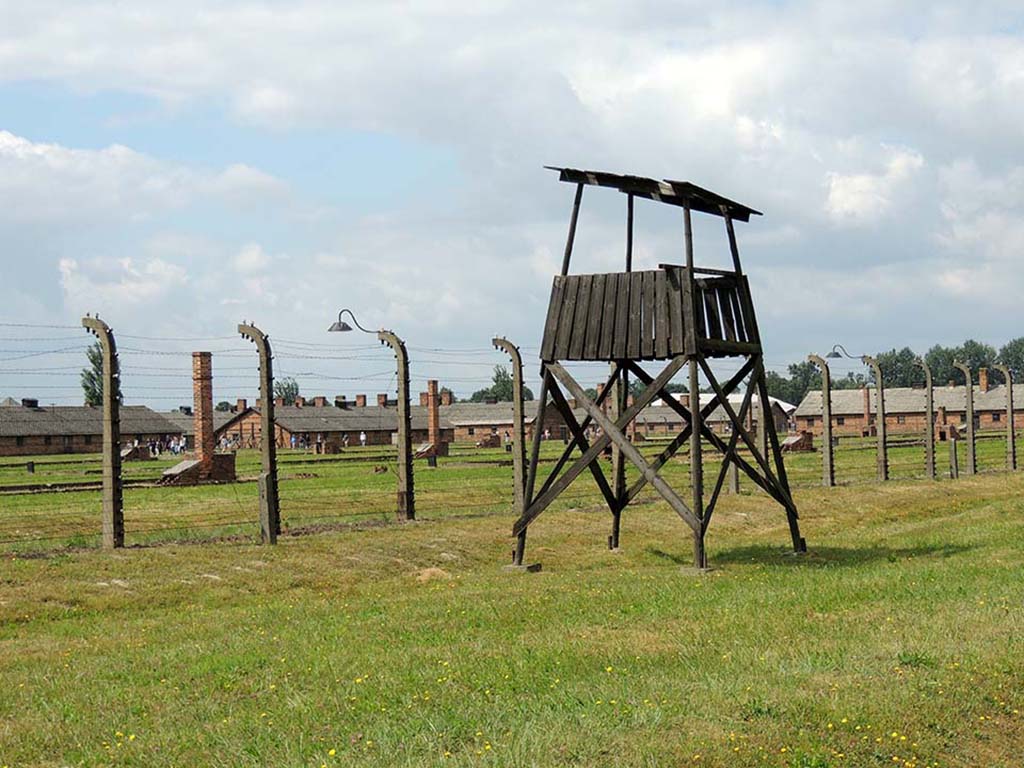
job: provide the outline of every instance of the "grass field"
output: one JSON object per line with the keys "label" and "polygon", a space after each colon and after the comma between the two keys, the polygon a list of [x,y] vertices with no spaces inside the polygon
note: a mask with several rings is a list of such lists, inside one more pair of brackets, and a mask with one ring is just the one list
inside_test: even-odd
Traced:
{"label": "grass field", "polygon": [[[875,455],[855,447],[843,459],[864,476],[847,486],[821,490],[817,455],[788,458],[810,554],[790,556],[784,514],[759,492],[725,497],[708,536],[711,573],[690,571],[691,541],[681,521],[651,495],[624,515],[621,553],[604,548],[610,522],[585,477],[531,527],[527,557],[544,563],[538,575],[503,572],[511,546],[510,471],[499,452],[459,452],[433,471],[417,465],[420,522],[392,523],[393,473],[372,471],[388,460],[323,461],[282,455],[282,509],[289,532],[274,549],[255,545],[255,483],[188,489],[132,488],[125,492],[129,548],[112,553],[74,547],[96,543],[98,492],[0,496],[3,551],[0,579],[0,765],[238,766],[459,765],[1020,766],[1024,760],[1024,552],[1024,474],[986,473],[954,482],[902,479],[883,485],[868,483]],[[982,467],[1000,466],[1003,443],[981,442]],[[919,466],[920,448],[905,448],[893,466]],[[685,486],[686,464],[671,463],[669,479]],[[239,469],[255,471],[255,455],[241,455]]]}

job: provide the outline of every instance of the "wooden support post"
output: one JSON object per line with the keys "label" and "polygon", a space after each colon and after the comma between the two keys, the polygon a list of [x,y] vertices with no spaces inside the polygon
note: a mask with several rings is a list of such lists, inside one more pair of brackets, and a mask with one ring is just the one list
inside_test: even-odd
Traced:
{"label": "wooden support post", "polygon": [[268,337],[255,325],[244,323],[237,327],[239,335],[255,343],[259,355],[260,399],[259,403],[261,432],[260,438],[261,450],[261,473],[259,477],[259,514],[262,543],[271,545],[275,544],[280,533],[280,510],[276,452],[272,358],[271,346]]}
{"label": "wooden support post", "polygon": [[583,194],[584,184],[580,182],[577,187],[572,210],[568,234],[563,256],[563,262],[561,272],[562,276],[567,275],[571,259],[581,203]]}
{"label": "wooden support post", "polygon": [[866,355],[862,357],[863,363],[871,367],[875,375],[876,387],[876,417],[877,451],[876,455],[877,465],[877,474],[879,481],[887,481],[889,477],[889,470],[886,439],[887,429],[885,411],[884,383],[881,369],[875,358]]}
{"label": "wooden support post", "polygon": [[930,368],[923,358],[919,358],[914,362],[917,366],[921,367],[925,375],[925,432],[924,436],[925,452],[925,463],[926,475],[931,479],[936,479],[935,434],[934,394],[932,374]]}
{"label": "wooden support post", "polygon": [[1011,369],[1004,365],[994,365],[993,367],[1003,375],[1006,388],[1007,452],[1007,469],[1014,472],[1017,467],[1014,415],[1013,378]]}
{"label": "wooden support post", "polygon": [[952,430],[950,430],[949,444],[950,452],[949,460],[950,464],[949,474],[951,479],[959,479],[959,471],[958,440]]}
{"label": "wooden support post", "polygon": [[688,381],[690,413],[692,418],[690,441],[690,475],[692,495],[691,501],[692,513],[701,523],[700,529],[694,531],[694,566],[699,569],[707,568],[707,561],[704,540],[703,516],[704,518],[700,396],[699,387],[699,370],[696,333],[698,308],[695,296],[695,282],[692,219],[690,203],[686,200],[683,207],[684,219],[684,243],[686,263],[685,278],[686,282],[685,289],[689,298],[688,315],[686,319],[687,330],[691,336]]}
{"label": "wooden support post", "polygon": [[415,520],[415,499],[411,436],[411,418],[409,384],[410,384],[408,356],[404,342],[395,334],[388,330],[380,330],[377,335],[382,344],[386,344],[394,351],[397,367],[397,415],[398,419],[397,432],[397,459],[398,469],[397,514],[399,519]]}
{"label": "wooden support post", "polygon": [[517,517],[521,516],[525,511],[526,472],[525,439],[522,360],[518,347],[503,337],[496,337],[491,341],[494,346],[509,355],[512,368],[513,394],[513,415],[512,440],[515,512]]}
{"label": "wooden support post", "polygon": [[966,474],[970,476],[975,474],[977,470],[973,398],[973,382],[970,368],[965,364],[954,360],[953,366],[962,372],[965,377],[965,414],[967,426]]}
{"label": "wooden support post", "polygon": [[123,492],[121,471],[119,406],[120,402],[120,381],[119,362],[114,335],[110,327],[97,317],[87,316],[82,319],[82,326],[99,339],[103,357],[103,498],[102,521],[102,544],[104,548],[120,548],[124,546],[125,535],[123,507]]}
{"label": "wooden support post", "polygon": [[834,455],[832,439],[831,392],[829,367],[826,361],[820,356],[812,354],[808,356],[808,360],[820,368],[822,379],[822,423],[823,427],[822,436],[823,482],[824,487],[831,487],[835,486],[834,461]]}
{"label": "wooden support post", "polygon": [[727,469],[728,492],[734,495],[740,493],[739,478],[739,470],[736,463],[730,461]]}
{"label": "wooden support post", "polygon": [[[619,547],[619,543],[621,524],[621,514],[626,493],[625,470],[625,457],[620,447],[613,440],[612,445],[612,470],[611,491],[615,500],[615,504],[612,508],[612,530],[608,540],[609,549],[616,551]],[[627,375],[626,371],[613,362],[611,366],[613,374],[611,387],[613,388],[610,397],[610,417],[613,422],[617,421],[624,412],[626,408],[625,384]]]}

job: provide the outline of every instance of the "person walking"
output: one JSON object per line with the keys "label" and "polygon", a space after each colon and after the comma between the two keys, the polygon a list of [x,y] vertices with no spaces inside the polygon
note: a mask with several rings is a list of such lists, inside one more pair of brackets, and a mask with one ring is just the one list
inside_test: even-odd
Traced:
{"label": "person walking", "polygon": [[359,437],[360,441],[360,445],[364,447],[366,446],[367,438],[365,431],[361,431]]}

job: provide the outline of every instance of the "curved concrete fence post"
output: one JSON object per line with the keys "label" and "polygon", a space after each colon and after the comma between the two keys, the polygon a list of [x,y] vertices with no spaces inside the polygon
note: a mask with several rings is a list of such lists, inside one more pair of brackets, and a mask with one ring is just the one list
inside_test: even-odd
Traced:
{"label": "curved concrete fence post", "polygon": [[119,363],[114,336],[110,327],[98,317],[85,316],[82,320],[82,326],[99,339],[103,357],[103,485],[102,544],[104,548],[120,548],[124,546],[125,531],[124,526],[119,407],[120,403],[120,380]]}
{"label": "curved concrete fence post", "polygon": [[382,329],[377,334],[379,341],[394,350],[397,367],[397,415],[398,419],[397,432],[397,460],[398,468],[397,513],[399,519],[415,520],[415,499],[412,455],[410,395],[409,391],[410,379],[408,355],[404,342],[392,331]]}
{"label": "curved concrete fence post", "polygon": [[917,358],[914,363],[923,370],[925,377],[925,431],[924,435],[925,453],[925,467],[927,476],[931,479],[936,479],[935,442],[935,430],[934,395],[932,374],[930,368],[923,358]]}
{"label": "curved concrete fence post", "polygon": [[518,347],[504,337],[496,337],[491,340],[494,347],[506,353],[510,358],[512,369],[513,393],[513,419],[511,441],[513,460],[514,486],[514,500],[517,517],[525,513],[525,435],[522,368],[522,360]]}
{"label": "curved concrete fence post", "polygon": [[889,470],[886,437],[887,430],[885,408],[884,382],[881,369],[876,359],[865,354],[862,358],[863,363],[871,367],[874,373],[876,384],[876,422],[877,444],[877,476],[880,481],[887,481],[889,477]]}
{"label": "curved concrete fence post", "polygon": [[965,377],[965,416],[967,424],[967,436],[966,457],[967,461],[965,470],[967,475],[974,475],[976,471],[976,453],[972,377],[970,369],[967,365],[958,361],[954,361],[953,366],[962,372]]}
{"label": "curved concrete fence post", "polygon": [[994,369],[1000,372],[1004,378],[1006,389],[1007,449],[1007,468],[1011,471],[1015,471],[1017,467],[1014,415],[1013,380],[1012,371],[1005,365],[993,365]]}
{"label": "curved concrete fence post", "polygon": [[240,335],[255,344],[259,355],[261,445],[261,473],[259,479],[259,493],[261,538],[264,544],[275,544],[280,533],[280,509],[277,470],[273,386],[272,354],[269,339],[256,325],[241,323],[237,329]]}

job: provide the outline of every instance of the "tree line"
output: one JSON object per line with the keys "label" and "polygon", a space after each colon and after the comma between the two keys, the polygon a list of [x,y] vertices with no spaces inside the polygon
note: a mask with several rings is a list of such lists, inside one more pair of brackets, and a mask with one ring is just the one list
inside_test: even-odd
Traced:
{"label": "tree line", "polygon": [[[992,384],[1003,383],[1003,377],[992,366],[998,363],[1009,368],[1016,381],[1024,381],[1024,336],[1010,341],[997,350],[991,345],[969,339],[958,346],[947,347],[940,345],[933,346],[922,357],[931,370],[934,386],[944,386],[951,382],[957,385],[964,385],[963,374],[953,366],[954,361],[964,363],[970,368],[975,384],[979,368],[989,368],[989,379]],[[816,365],[807,361],[788,365],[788,377],[772,370],[766,374],[767,386],[770,395],[794,404],[799,404],[810,390],[821,388],[821,375]],[[925,382],[924,371],[915,363],[920,356],[909,347],[876,353],[874,357],[879,364],[886,387],[923,387]],[[851,371],[840,377],[833,376],[832,389],[855,389],[875,382],[873,372],[866,370],[862,373]]]}

